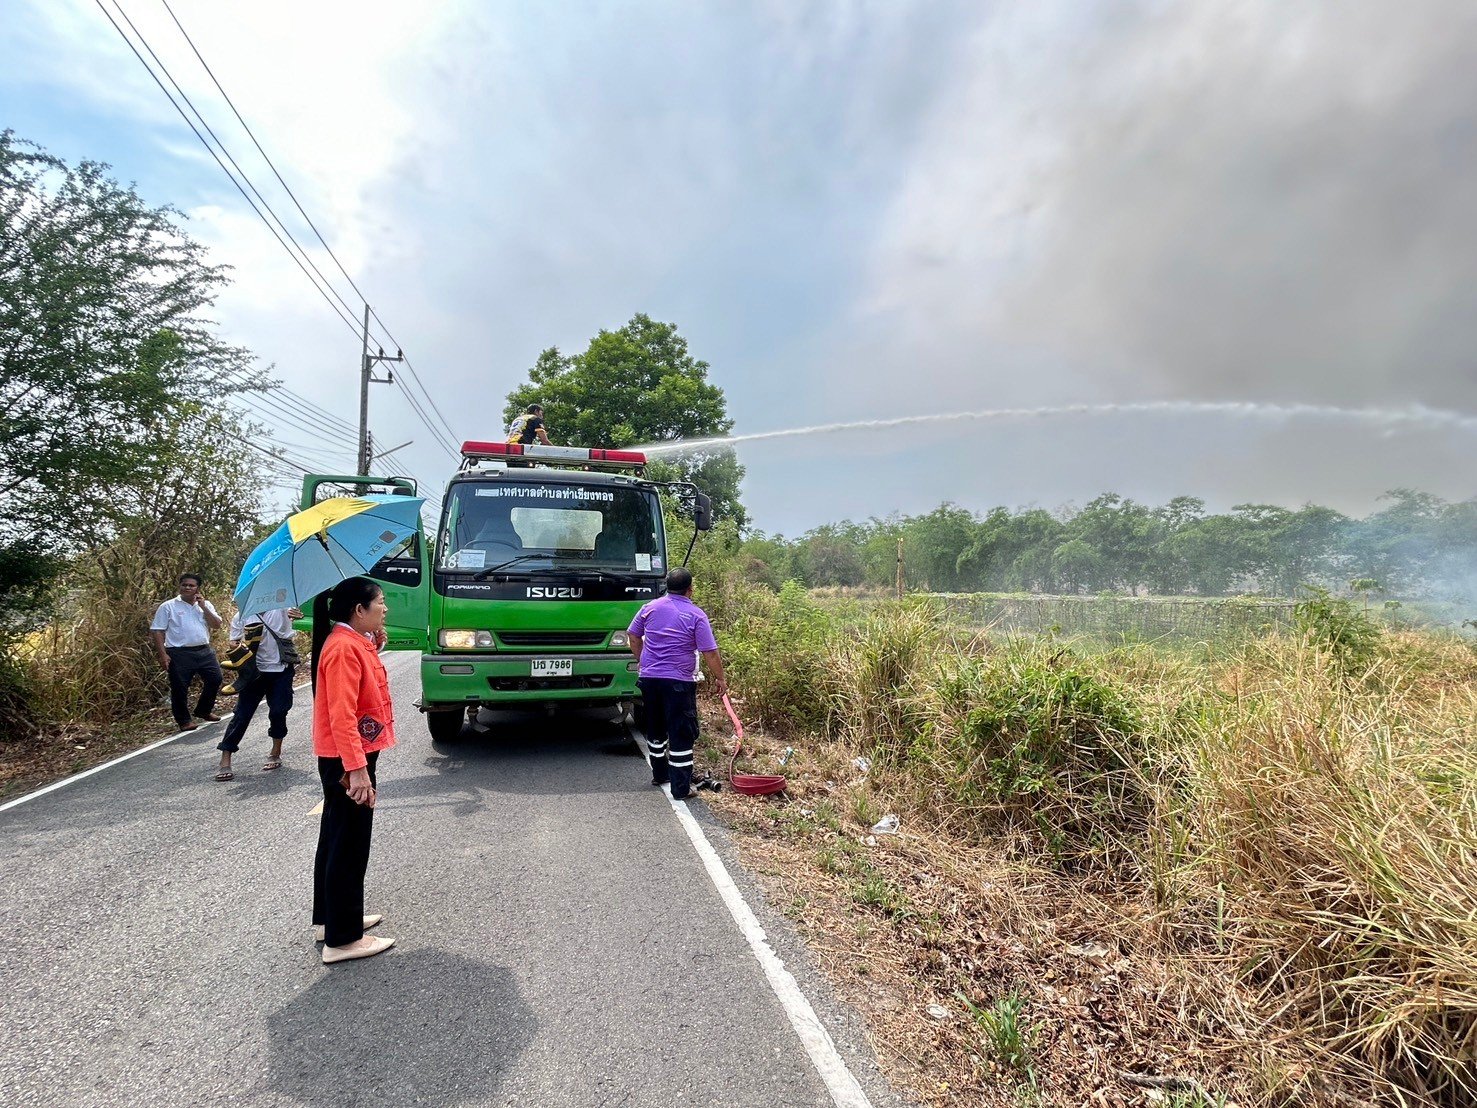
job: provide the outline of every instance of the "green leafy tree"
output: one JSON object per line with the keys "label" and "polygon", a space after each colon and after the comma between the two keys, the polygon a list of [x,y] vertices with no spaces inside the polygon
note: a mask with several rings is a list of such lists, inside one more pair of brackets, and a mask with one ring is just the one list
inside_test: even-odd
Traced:
{"label": "green leafy tree", "polygon": [[[67,164],[8,132],[0,133],[0,481],[7,509],[0,517],[0,740],[26,735],[37,723],[106,724],[156,701],[163,678],[142,642],[147,616],[185,568],[207,573],[214,598],[222,599],[257,528],[260,458],[242,443],[250,428],[218,401],[227,394],[264,386],[247,352],[218,340],[203,315],[226,280],[224,268],[207,264],[203,249],[183,234],[177,212],[151,206],[95,163]],[[13,648],[20,634],[39,628],[23,656]]]}
{"label": "green leafy tree", "polygon": [[812,586],[853,586],[861,584],[865,578],[865,567],[858,544],[849,532],[853,530],[847,525],[825,525],[804,534],[794,548],[793,563],[797,578],[805,584]]}
{"label": "green leafy tree", "polygon": [[[655,443],[725,437],[733,430],[723,390],[708,380],[709,363],[694,358],[675,325],[637,314],[620,329],[600,331],[583,352],[568,357],[552,347],[542,352],[529,372],[529,380],[509,393],[503,416],[508,423],[532,403],[542,403],[551,442],[616,448]],[[730,449],[693,452],[672,461],[655,461],[648,469],[653,478],[690,480],[713,499],[716,515],[747,525],[747,516],[740,501],[740,486],[744,472]]]}
{"label": "green leafy tree", "polygon": [[1461,517],[1436,496],[1409,489],[1394,489],[1383,497],[1389,506],[1363,520],[1352,529],[1348,544],[1352,571],[1391,584],[1399,581],[1405,588],[1418,587],[1443,572],[1444,533],[1451,534],[1444,525]]}
{"label": "green leafy tree", "polygon": [[935,591],[950,592],[972,590],[976,577],[960,570],[963,556],[973,543],[979,524],[971,512],[947,502],[929,514],[910,519],[904,527],[907,575]]}
{"label": "green leafy tree", "polygon": [[226,279],[222,268],[205,264],[203,248],[182,233],[175,211],[149,206],[134,190],[117,184],[98,163],[67,164],[7,131],[0,133],[0,486],[6,491],[6,510],[0,518],[0,557],[11,570],[0,577],[0,611],[14,620],[43,597],[45,585],[79,549],[115,535],[132,517],[115,490],[145,487],[154,482],[187,426],[211,398],[255,385],[248,352],[219,341],[201,315]]}

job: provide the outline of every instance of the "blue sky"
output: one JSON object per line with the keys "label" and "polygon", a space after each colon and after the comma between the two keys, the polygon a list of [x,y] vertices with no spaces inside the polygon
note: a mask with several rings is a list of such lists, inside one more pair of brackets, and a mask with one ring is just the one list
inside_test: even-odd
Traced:
{"label": "blue sky", "polygon": [[[174,8],[353,275],[402,342],[460,437],[495,431],[504,398],[544,346],[573,350],[639,311],[677,323],[725,391],[740,431],[997,406],[1169,399],[1226,399],[1368,405],[1426,403],[1475,412],[1477,139],[1466,79],[1477,56],[1477,17],[1458,0],[1430,0],[1392,18],[1377,0],[1317,4],[1124,2],[631,4],[368,3],[354,7],[270,0],[244,6],[173,0]],[[1395,485],[1470,496],[1469,442],[1460,436],[1136,417],[827,436],[746,447],[746,499],[760,528],[791,533],[831,519],[927,510],[947,497],[967,506],[1080,503],[1107,489],[1153,500],[1194,493],[1214,503],[1323,501],[1360,512]],[[0,0],[0,122],[68,159],[103,159],[154,202],[175,204],[236,279],[216,313],[225,333],[251,347],[294,390],[352,420],[357,405],[357,348],[180,122],[90,0]],[[265,192],[268,177],[156,0],[122,4]],[[380,443],[417,439],[401,456],[412,471],[437,484],[451,466],[395,391],[374,391],[372,426]]]}

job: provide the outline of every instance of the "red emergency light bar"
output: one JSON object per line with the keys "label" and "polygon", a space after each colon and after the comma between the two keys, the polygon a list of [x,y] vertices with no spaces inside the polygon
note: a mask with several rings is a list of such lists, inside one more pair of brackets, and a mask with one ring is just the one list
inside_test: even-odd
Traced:
{"label": "red emergency light bar", "polygon": [[595,448],[546,446],[535,444],[527,445],[512,443],[469,440],[462,443],[461,454],[465,459],[493,459],[515,457],[569,464],[589,463],[619,466],[644,466],[647,458],[643,452]]}

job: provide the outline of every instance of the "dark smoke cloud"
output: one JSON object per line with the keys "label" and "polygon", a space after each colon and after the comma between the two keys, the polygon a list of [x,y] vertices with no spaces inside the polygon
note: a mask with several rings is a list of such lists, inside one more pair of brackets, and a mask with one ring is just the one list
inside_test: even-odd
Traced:
{"label": "dark smoke cloud", "polygon": [[1038,183],[1020,278],[1004,285],[1005,326],[1026,341],[1044,342],[1092,365],[1114,392],[1337,402],[1419,401],[1474,410],[1477,405],[1477,7],[1471,0],[1352,0],[1308,5],[1265,2],[1133,7],[1120,14],[1080,66],[1063,67],[1055,76],[1072,87],[1054,96],[1063,143]]}

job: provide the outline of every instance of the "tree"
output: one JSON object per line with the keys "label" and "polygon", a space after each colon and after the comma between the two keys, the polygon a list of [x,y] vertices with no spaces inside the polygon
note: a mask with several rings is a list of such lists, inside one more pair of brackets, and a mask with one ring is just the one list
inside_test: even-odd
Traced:
{"label": "tree", "polygon": [[961,560],[972,544],[979,524],[972,513],[951,503],[946,502],[932,512],[909,520],[904,527],[907,573],[910,580],[918,580],[932,591],[951,592],[971,589],[978,578],[961,574]]}
{"label": "tree", "polygon": [[865,568],[857,543],[850,538],[847,525],[825,525],[805,533],[794,547],[793,563],[798,579],[808,586],[854,586],[862,583],[865,576]]}
{"label": "tree", "polygon": [[1360,574],[1374,577],[1392,588],[1416,588],[1428,582],[1442,546],[1443,522],[1459,519],[1460,515],[1435,496],[1408,489],[1394,489],[1380,499],[1392,502],[1390,506],[1368,517],[1353,527],[1348,546],[1353,562],[1351,569]]}
{"label": "tree", "polygon": [[[709,363],[695,359],[675,326],[638,314],[618,330],[600,330],[584,352],[566,357],[554,346],[542,352],[529,372],[529,381],[509,393],[503,416],[508,423],[533,402],[542,403],[551,441],[616,448],[675,441],[726,437],[733,430],[722,388],[708,382]],[[743,470],[730,450],[697,451],[670,461],[654,461],[648,472],[656,479],[691,480],[713,499],[716,515],[746,525],[748,519],[739,499]]]}
{"label": "tree", "polygon": [[203,248],[184,235],[171,208],[151,208],[135,191],[107,178],[105,166],[85,161],[74,168],[8,132],[0,132],[0,487],[5,488],[6,510],[0,518],[0,559],[10,570],[0,578],[0,614],[39,602],[46,583],[78,549],[113,535],[131,519],[115,490],[149,485],[178,446],[184,427],[199,417],[203,400],[257,385],[248,352],[219,341],[200,315],[226,280],[223,268],[205,264]]}

